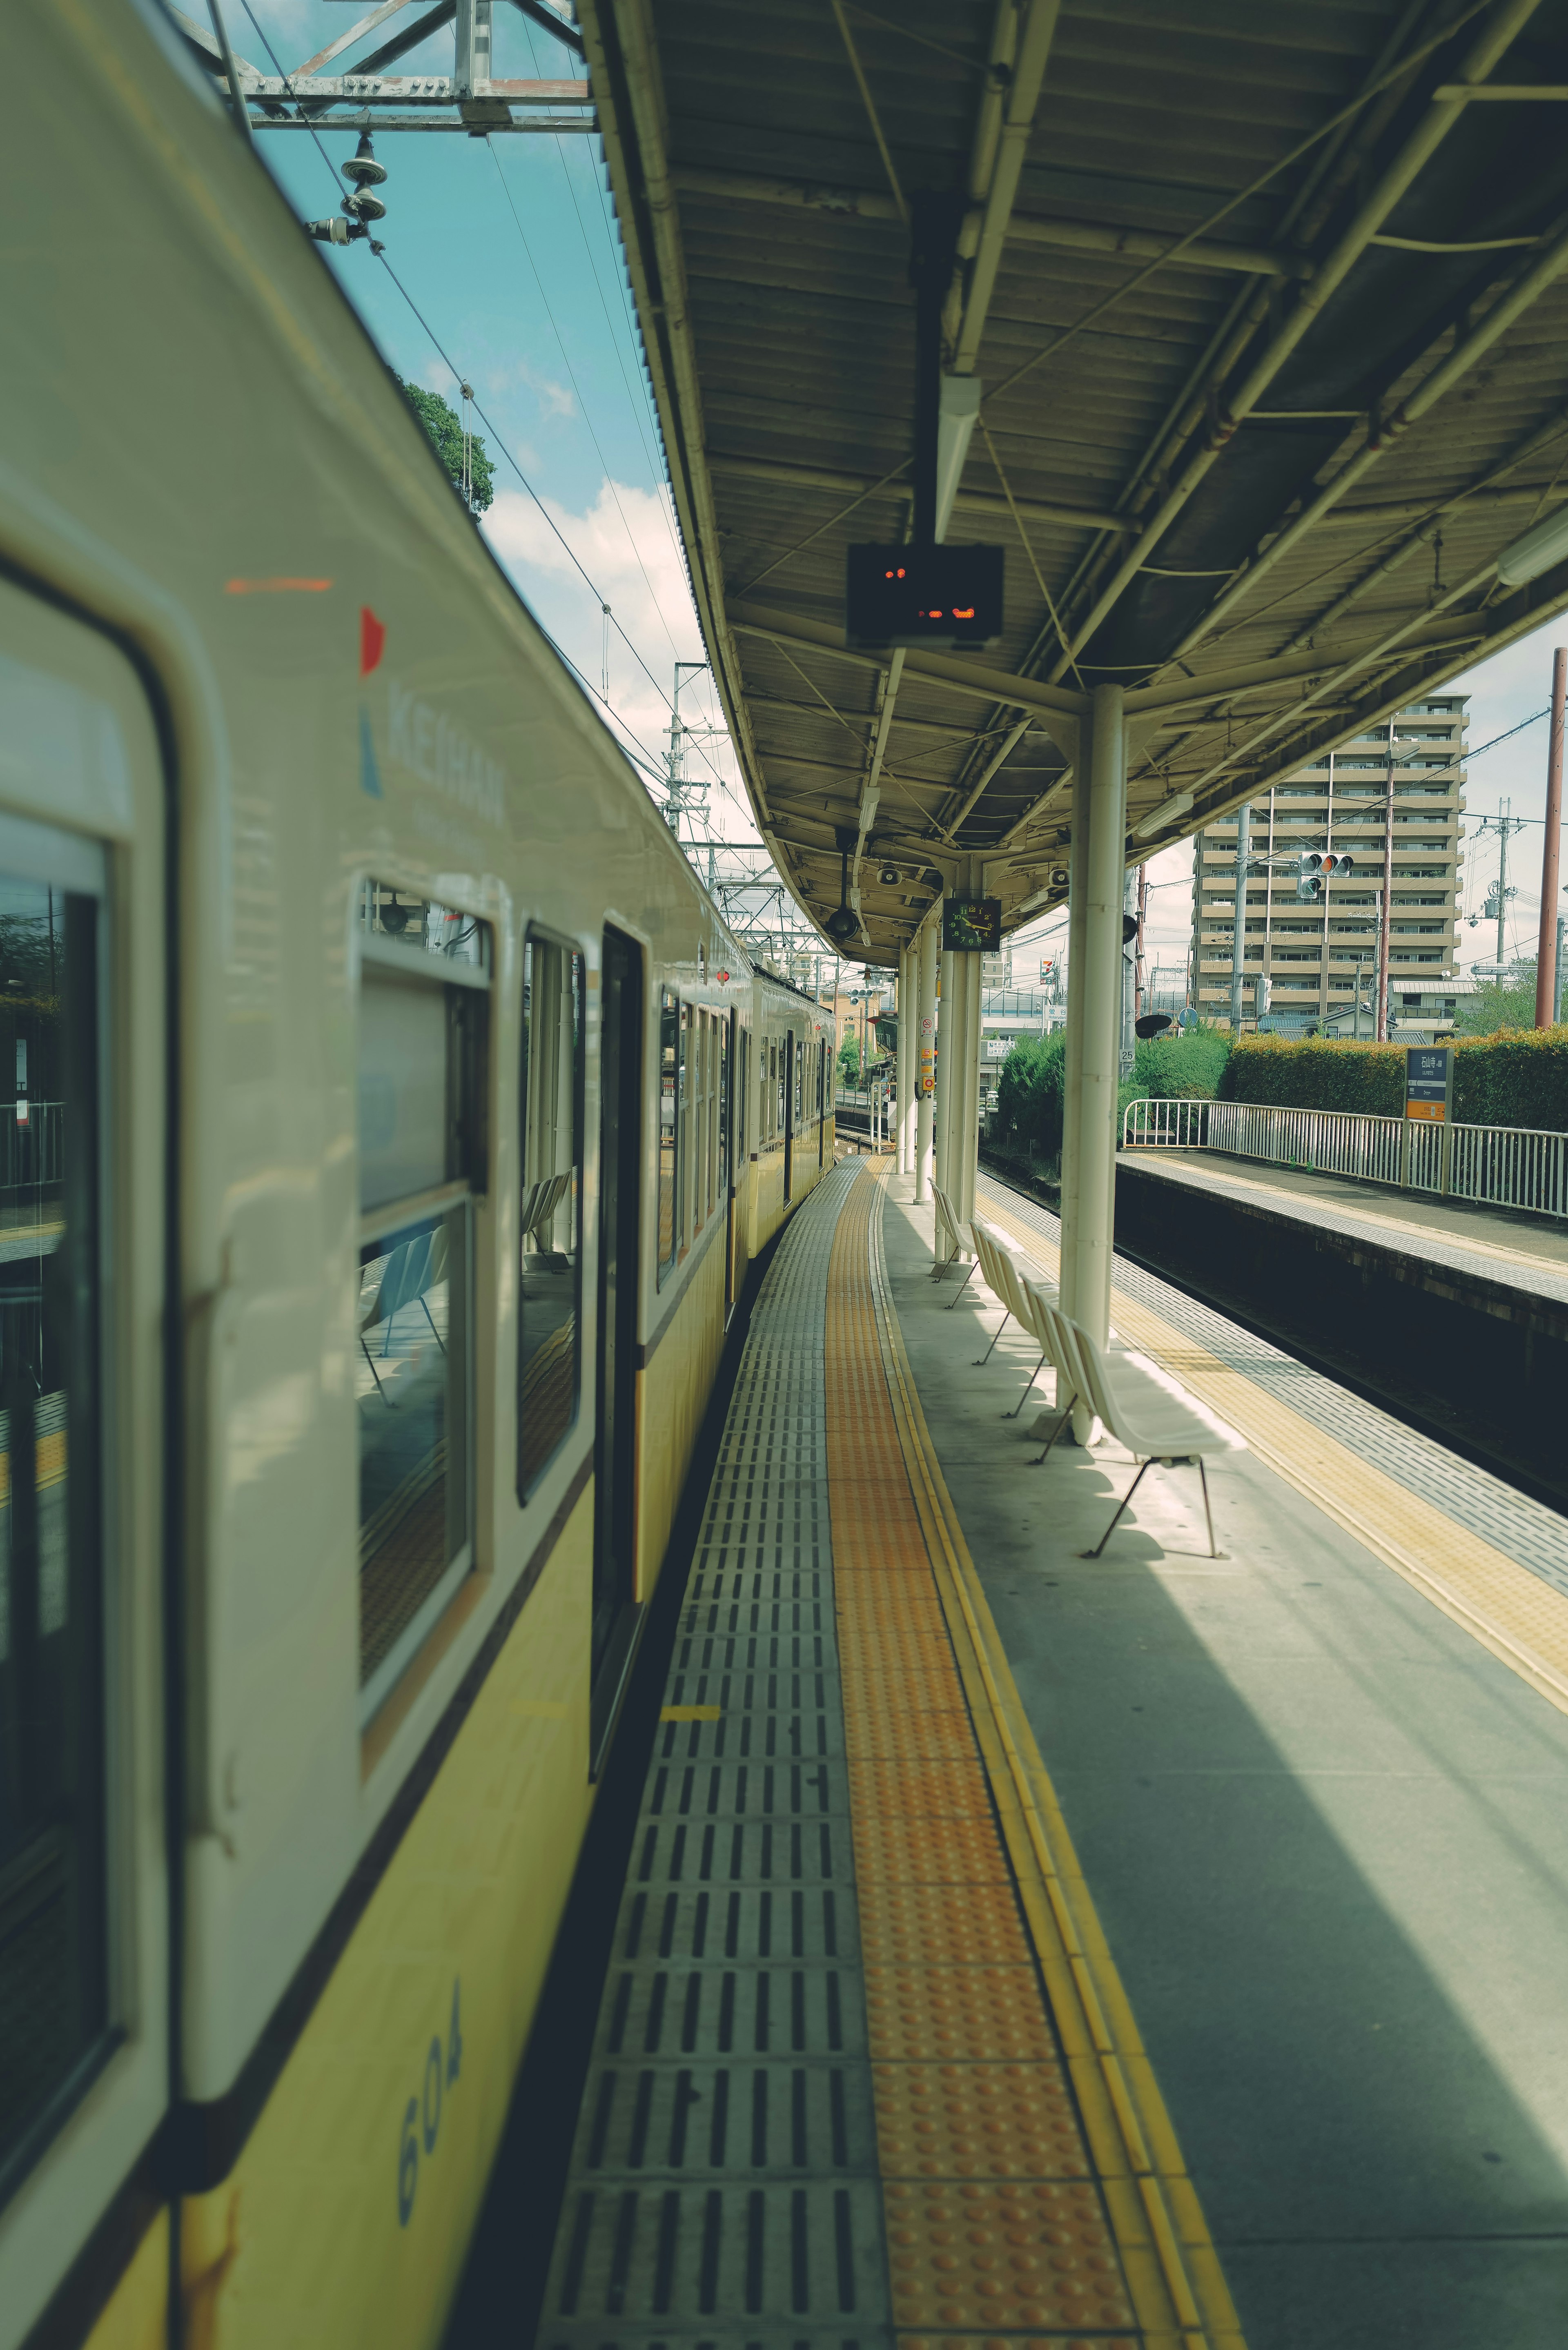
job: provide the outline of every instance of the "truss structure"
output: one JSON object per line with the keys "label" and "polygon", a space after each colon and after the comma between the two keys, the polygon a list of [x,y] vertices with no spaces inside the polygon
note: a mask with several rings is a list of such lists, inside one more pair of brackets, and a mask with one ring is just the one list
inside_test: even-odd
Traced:
{"label": "truss structure", "polygon": [[[172,6],[173,20],[201,64],[226,88],[251,131],[322,129],[456,132],[477,136],[514,132],[589,132],[596,128],[587,78],[526,79],[493,78],[491,68],[495,0],[437,0],[435,6],[421,6],[418,0],[382,0],[321,50],[288,73],[264,72],[231,45],[221,0],[209,27]],[[388,68],[450,26],[453,39],[452,70],[447,75],[400,75]],[[580,58],[583,36],[545,0],[504,0]],[[350,53],[384,33],[374,47],[345,67]]]}

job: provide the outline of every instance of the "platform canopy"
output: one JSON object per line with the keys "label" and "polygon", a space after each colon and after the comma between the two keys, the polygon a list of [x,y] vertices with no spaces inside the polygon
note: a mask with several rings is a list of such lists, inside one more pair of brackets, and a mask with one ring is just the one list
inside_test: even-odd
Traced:
{"label": "platform canopy", "polygon": [[[842,844],[851,837],[858,953],[890,961],[944,879],[1002,897],[1005,928],[1062,899],[1076,711],[1097,684],[1123,684],[1133,731],[1127,858],[1151,853],[1342,743],[1568,605],[1568,15],[1563,0],[1367,0],[1353,8],[1300,0],[581,0],[580,19],[701,619],[758,823],[798,899],[819,922],[839,904]],[[985,654],[846,650],[843,598],[846,546],[909,535],[916,384],[909,218],[924,191],[961,198],[958,255],[944,317],[944,370],[982,387],[947,536],[1006,547],[1006,632]],[[1559,515],[1557,546],[1496,565],[1521,535]]]}

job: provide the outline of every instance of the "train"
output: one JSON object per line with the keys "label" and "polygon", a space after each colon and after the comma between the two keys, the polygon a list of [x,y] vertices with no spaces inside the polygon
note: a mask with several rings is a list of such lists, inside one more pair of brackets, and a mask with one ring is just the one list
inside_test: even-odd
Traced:
{"label": "train", "polygon": [[7,224],[0,266],[0,1069],[16,1080],[0,1134],[0,2350],[425,2349],[441,2338],[723,1347],[750,1271],[834,1160],[832,1013],[748,960],[600,715],[507,579],[331,273],[152,0],[17,0],[0,15],[0,61],[19,104],[0,157]]}

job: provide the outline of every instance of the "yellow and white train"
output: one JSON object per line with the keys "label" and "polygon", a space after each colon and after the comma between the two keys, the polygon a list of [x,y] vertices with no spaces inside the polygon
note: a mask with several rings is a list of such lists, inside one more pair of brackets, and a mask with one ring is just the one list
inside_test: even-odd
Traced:
{"label": "yellow and white train", "polygon": [[594,1784],[746,1267],[832,1161],[831,1014],[752,971],[611,738],[496,567],[329,273],[153,7],[137,0],[15,0],[0,13],[0,76],[14,98],[0,158],[0,2349],[411,2350],[440,2339],[594,1799]]}

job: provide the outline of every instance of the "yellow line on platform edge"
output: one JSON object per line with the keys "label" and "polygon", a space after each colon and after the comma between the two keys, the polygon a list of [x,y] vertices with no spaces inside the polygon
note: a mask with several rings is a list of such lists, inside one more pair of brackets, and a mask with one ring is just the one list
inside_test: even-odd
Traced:
{"label": "yellow line on platform edge", "polygon": [[1209,2230],[1153,2074],[936,1457],[907,1355],[887,1274],[882,1232],[887,1162],[876,1172],[877,1196],[869,1231],[871,1280],[898,1439],[1026,1919],[1106,2198],[1107,2212],[1146,2338],[1191,2350],[1244,2350],[1243,2336]]}
{"label": "yellow line on platform edge", "polygon": [[[1261,1461],[1458,1625],[1555,1708],[1568,1714],[1568,1596],[1258,1387],[1246,1372],[1225,1362],[1117,1287],[1113,1309],[1117,1328],[1237,1430]],[[1048,1270],[1058,1250],[987,1191],[988,1212]]]}

